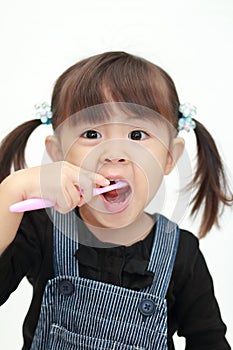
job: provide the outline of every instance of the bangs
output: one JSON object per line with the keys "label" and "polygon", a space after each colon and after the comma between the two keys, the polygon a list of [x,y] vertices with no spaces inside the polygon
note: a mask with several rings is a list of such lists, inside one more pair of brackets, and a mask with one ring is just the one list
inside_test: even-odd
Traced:
{"label": "bangs", "polygon": [[[173,124],[177,117],[179,102],[171,104],[171,96],[170,88],[172,87],[178,100],[172,79],[162,69],[151,63],[141,58],[122,52],[110,52],[94,56],[80,62],[70,68],[59,78],[55,87],[52,102],[52,108],[54,117],[53,126],[57,126],[66,119],[74,115],[79,115],[80,120],[86,117],[91,122],[108,122],[111,117],[111,109],[108,104],[114,102],[119,102],[119,108],[128,113],[132,113],[136,116],[145,117],[151,109],[150,116],[154,112],[163,116]],[[146,114],[141,106],[147,109]],[[98,104],[102,106],[97,108]],[[76,118],[73,118],[72,124]]]}
{"label": "bangs", "polygon": [[151,121],[155,124],[167,122],[167,120],[158,113],[146,107],[132,103],[120,102],[115,102],[107,102],[96,105],[83,109],[79,112],[75,113],[68,118],[69,124],[75,126],[78,124],[100,125],[113,122],[116,123],[124,123],[124,120],[133,121],[141,119]]}

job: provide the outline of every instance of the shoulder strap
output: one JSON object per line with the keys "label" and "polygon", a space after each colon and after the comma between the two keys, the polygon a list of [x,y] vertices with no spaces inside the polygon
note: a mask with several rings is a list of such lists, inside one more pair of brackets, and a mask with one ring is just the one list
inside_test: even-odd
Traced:
{"label": "shoulder strap", "polygon": [[52,214],[54,227],[53,231],[54,243],[54,270],[55,276],[79,276],[78,266],[78,262],[74,255],[78,247],[78,217],[73,211],[66,214],[61,214],[53,209],[52,210]]}
{"label": "shoulder strap", "polygon": [[161,298],[165,298],[167,290],[169,285],[177,251],[179,240],[179,229],[177,225],[173,222],[169,220],[165,217],[157,214],[153,216],[155,221],[156,221],[156,225],[153,244],[151,254],[150,262],[148,268],[149,270],[154,272],[154,279],[153,284],[149,287],[145,288],[144,291],[155,295]]}

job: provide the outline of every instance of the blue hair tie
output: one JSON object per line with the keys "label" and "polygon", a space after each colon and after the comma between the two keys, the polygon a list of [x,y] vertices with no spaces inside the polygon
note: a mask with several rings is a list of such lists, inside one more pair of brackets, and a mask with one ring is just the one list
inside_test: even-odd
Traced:
{"label": "blue hair tie", "polygon": [[52,113],[50,105],[46,102],[41,103],[43,104],[36,104],[35,106],[36,112],[35,117],[38,119],[40,119],[42,124],[46,124],[47,125],[51,124]]}
{"label": "blue hair tie", "polygon": [[195,129],[196,128],[196,124],[193,118],[196,114],[197,112],[197,108],[189,103],[185,103],[180,105],[179,110],[182,114],[178,121],[178,131],[184,130],[188,132],[190,132],[191,129]]}

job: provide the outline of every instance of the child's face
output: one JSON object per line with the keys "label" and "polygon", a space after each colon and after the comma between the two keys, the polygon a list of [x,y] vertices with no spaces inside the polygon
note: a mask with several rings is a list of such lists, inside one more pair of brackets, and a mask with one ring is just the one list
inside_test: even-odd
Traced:
{"label": "child's face", "polygon": [[[123,115],[116,112],[111,115],[111,120],[105,123],[84,121],[77,122],[75,126],[65,122],[60,132],[60,153],[65,160],[84,169],[101,174],[112,181],[125,180],[129,185],[119,190],[115,190],[103,195],[96,196],[81,208],[88,216],[89,223],[96,226],[101,227],[117,228],[128,226],[136,220],[140,218],[145,208],[155,195],[162,181],[164,175],[168,174],[174,166],[176,159],[173,159],[172,154],[176,158],[182,153],[183,147],[183,142],[179,139],[175,139],[174,143],[170,141],[168,131],[164,124],[160,122],[156,122],[151,119],[134,117],[125,114]],[[80,185],[82,182],[82,176],[80,176]]]}

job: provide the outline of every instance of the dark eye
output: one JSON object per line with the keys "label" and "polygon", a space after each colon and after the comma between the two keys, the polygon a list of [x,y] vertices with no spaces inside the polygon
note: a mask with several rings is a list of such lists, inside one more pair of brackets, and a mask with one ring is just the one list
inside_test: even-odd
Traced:
{"label": "dark eye", "polygon": [[133,131],[128,135],[130,139],[135,140],[145,140],[143,139],[147,138],[148,134],[147,134],[144,132],[140,130],[135,130]]}
{"label": "dark eye", "polygon": [[94,130],[88,130],[82,134],[82,137],[90,139],[94,139],[101,138],[101,134]]}

